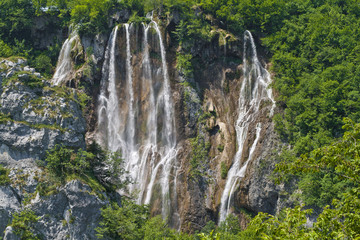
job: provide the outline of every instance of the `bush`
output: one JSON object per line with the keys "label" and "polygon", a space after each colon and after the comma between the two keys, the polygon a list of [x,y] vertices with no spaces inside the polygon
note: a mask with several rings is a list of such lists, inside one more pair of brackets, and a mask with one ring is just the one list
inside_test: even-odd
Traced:
{"label": "bush", "polygon": [[4,41],[0,40],[0,57],[9,57],[13,55],[13,51],[12,51],[11,47],[8,46]]}
{"label": "bush", "polygon": [[84,174],[89,170],[90,164],[89,160],[94,157],[94,155],[85,151],[79,150],[76,154],[73,149],[68,149],[57,144],[54,148],[47,152],[47,156],[45,160],[47,164],[46,163],[46,168],[55,176],[63,179],[66,175],[71,174],[80,174],[78,175]]}
{"label": "bush", "polygon": [[120,207],[115,203],[113,203],[107,207],[103,208],[101,212],[102,219],[100,223],[100,227],[96,228],[98,238],[124,239],[125,240],[129,239],[134,240],[139,239],[139,240],[144,238],[144,226],[149,217],[149,210],[148,206],[144,205],[138,205],[133,202],[134,201],[123,199],[122,203],[122,207]]}
{"label": "bush", "polygon": [[15,234],[17,235],[23,240],[27,239],[38,240],[40,239],[39,236],[35,235],[34,223],[35,223],[41,218],[37,216],[36,216],[34,212],[28,209],[24,209],[21,213],[14,213],[12,222],[10,226],[15,230]]}
{"label": "bush", "polygon": [[228,169],[225,162],[221,162],[221,177],[222,179],[226,179],[228,171]]}
{"label": "bush", "polygon": [[8,175],[10,174],[10,169],[5,168],[4,166],[0,164],[0,186],[5,186],[11,183],[10,179]]}
{"label": "bush", "polygon": [[53,67],[51,63],[51,58],[49,56],[42,54],[35,58],[35,65],[36,69],[43,73],[48,74],[48,75],[52,73]]}

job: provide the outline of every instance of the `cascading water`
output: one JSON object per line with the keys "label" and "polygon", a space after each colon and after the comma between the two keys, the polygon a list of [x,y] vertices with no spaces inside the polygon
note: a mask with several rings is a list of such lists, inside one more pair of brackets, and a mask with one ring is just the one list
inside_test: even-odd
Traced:
{"label": "cascading water", "polygon": [[104,65],[102,70],[103,78],[101,82],[101,90],[98,102],[98,123],[100,131],[105,134],[104,139],[106,139],[106,142],[102,141],[101,144],[106,146],[110,151],[117,151],[119,147],[121,138],[118,129],[120,124],[119,120],[119,116],[118,97],[116,86],[115,55],[116,44],[116,40],[118,29],[118,27],[115,27],[110,36],[108,46],[105,55]]}
{"label": "cascading water", "polygon": [[[175,122],[171,92],[166,60],[166,54],[160,30],[156,22],[152,21],[149,25],[143,24],[143,30],[142,53],[140,54],[133,48],[136,41],[131,40],[134,35],[132,25],[124,24],[123,28],[115,28],[111,34],[106,52],[101,85],[101,91],[98,103],[98,139],[101,144],[112,151],[120,151],[125,162],[125,167],[129,172],[134,182],[129,188],[130,192],[138,192],[138,203],[150,204],[156,199],[161,202],[161,213],[164,218],[174,212],[170,195],[170,189],[176,190],[175,168],[177,151]],[[156,35],[151,50],[160,49],[160,66],[156,66],[155,62],[150,57],[149,29],[155,29]],[[126,48],[126,53],[121,59],[121,46],[117,48],[117,32],[124,31]],[[142,69],[137,72],[136,67]],[[126,73],[120,72],[122,68]]]}
{"label": "cascading water", "polygon": [[73,67],[71,57],[71,52],[73,44],[79,38],[77,33],[75,30],[63,44],[59,55],[59,56],[55,73],[52,79],[53,86],[54,85],[59,85],[70,78],[73,73]]}
{"label": "cascading water", "polygon": [[[239,98],[239,109],[238,118],[235,125],[238,148],[234,158],[232,166],[229,170],[224,190],[221,199],[219,219],[220,222],[224,221],[229,213],[234,192],[236,187],[244,176],[248,164],[252,159],[257,144],[260,137],[261,127],[261,123],[257,123],[256,128],[256,136],[254,141],[251,146],[248,157],[245,163],[241,164],[241,160],[243,153],[243,147],[249,133],[249,126],[254,120],[259,111],[261,101],[266,101],[270,100],[272,103],[272,107],[270,111],[270,117],[273,113],[273,110],[275,106],[275,102],[272,95],[272,90],[268,88],[271,81],[269,72],[261,66],[257,56],[256,47],[252,36],[249,31],[245,31],[244,36],[244,44],[243,67],[244,78],[241,87]],[[248,49],[248,43],[250,43],[250,49]],[[247,54],[249,50],[250,55]]]}

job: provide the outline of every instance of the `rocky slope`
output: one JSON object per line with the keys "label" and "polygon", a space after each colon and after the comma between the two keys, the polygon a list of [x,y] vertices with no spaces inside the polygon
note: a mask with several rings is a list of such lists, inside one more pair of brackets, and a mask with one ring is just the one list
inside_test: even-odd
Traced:
{"label": "rocky slope", "polygon": [[36,165],[36,161],[44,159],[46,151],[58,144],[74,149],[85,148],[85,140],[86,124],[77,93],[74,89],[51,87],[50,83],[32,68],[26,67],[26,60],[20,59],[15,59],[16,61],[4,60],[0,62],[1,69],[0,78],[1,93],[0,100],[0,163],[10,169],[10,183],[0,187],[0,232],[5,234],[3,239],[18,239],[11,227],[7,227],[11,220],[14,213],[20,213],[31,209],[38,218],[34,226],[35,234],[44,239],[94,239],[95,232],[100,216],[100,209],[109,203],[109,198],[106,193],[94,194],[91,188],[78,180],[74,180],[63,186],[58,186],[53,195],[43,196],[40,192],[39,186],[51,184],[46,179],[43,170]]}

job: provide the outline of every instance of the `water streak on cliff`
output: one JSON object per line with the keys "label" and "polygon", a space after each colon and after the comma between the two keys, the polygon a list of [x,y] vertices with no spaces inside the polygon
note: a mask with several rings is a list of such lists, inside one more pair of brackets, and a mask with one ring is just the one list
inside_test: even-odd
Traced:
{"label": "water streak on cliff", "polygon": [[[245,31],[244,36],[243,74],[244,74],[239,97],[238,118],[235,125],[237,144],[238,147],[231,167],[229,170],[224,190],[222,194],[220,207],[219,222],[224,221],[229,213],[234,192],[239,183],[244,176],[248,163],[252,160],[254,151],[258,143],[261,130],[261,122],[257,123],[256,128],[255,139],[251,145],[247,159],[244,163],[241,162],[244,152],[244,143],[251,133],[251,129],[249,127],[256,119],[262,102],[270,101],[272,105],[270,112],[270,117],[273,113],[273,110],[275,106],[275,102],[272,95],[272,90],[268,87],[271,82],[270,74],[266,69],[262,67],[257,55],[256,48],[252,35],[249,31]],[[248,44],[250,44],[250,48],[248,48]]]}
{"label": "water streak on cliff", "polygon": [[[123,39],[117,40],[117,27],[111,34],[106,52],[98,108],[98,141],[112,151],[120,151],[125,161],[125,166],[135,183],[129,187],[129,192],[139,192],[137,203],[144,203],[152,205],[153,202],[161,206],[161,214],[165,217],[175,213],[173,195],[170,196],[170,191],[175,191],[176,185],[175,173],[177,149],[174,110],[166,60],[166,53],[161,33],[157,23],[153,21],[148,25],[143,24],[143,28],[139,30],[136,26],[124,24],[125,32],[126,55],[121,53],[122,47],[117,45]],[[137,36],[143,36],[141,52],[131,48],[136,47]],[[159,48],[159,59],[151,59],[150,50],[154,55]],[[156,30],[151,34],[155,35],[152,42],[149,42],[150,29]],[[124,72],[118,67],[125,62]],[[138,31],[142,31],[143,35],[138,35]]]}
{"label": "water streak on cliff", "polygon": [[55,73],[53,77],[52,82],[54,85],[59,85],[65,81],[70,79],[72,74],[74,70],[71,57],[71,51],[74,43],[78,38],[78,34],[74,31],[64,43],[63,43],[59,56]]}

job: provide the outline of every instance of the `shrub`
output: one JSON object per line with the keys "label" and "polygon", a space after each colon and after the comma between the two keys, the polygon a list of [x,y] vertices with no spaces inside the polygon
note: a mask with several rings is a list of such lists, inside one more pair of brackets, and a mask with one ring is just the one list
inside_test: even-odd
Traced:
{"label": "shrub", "polygon": [[228,169],[225,162],[221,162],[221,177],[222,179],[226,179],[228,171]]}
{"label": "shrub", "polygon": [[133,201],[124,199],[122,202],[122,207],[119,207],[116,203],[112,203],[112,204],[102,209],[101,213],[102,219],[99,225],[96,229],[98,238],[125,239],[123,240],[132,239],[144,239],[144,232],[143,227],[148,219],[149,217],[149,210],[148,206],[144,205],[136,205]]}
{"label": "shrub", "polygon": [[29,239],[36,240],[41,239],[36,235],[34,234],[35,230],[34,227],[34,223],[35,223],[41,218],[37,216],[36,216],[34,212],[28,209],[24,209],[21,213],[14,213],[12,222],[10,226],[14,228],[15,232],[15,234],[19,236],[22,240]]}
{"label": "shrub", "polygon": [[12,51],[11,47],[8,46],[4,41],[0,40],[0,57],[11,57],[9,56],[13,55],[13,51]]}
{"label": "shrub", "polygon": [[53,67],[51,63],[51,58],[49,56],[42,54],[35,58],[35,67],[41,72],[47,74],[51,74]]}
{"label": "shrub", "polygon": [[10,169],[5,168],[4,166],[0,164],[0,186],[2,186],[10,184],[10,179],[8,175],[10,174]]}

